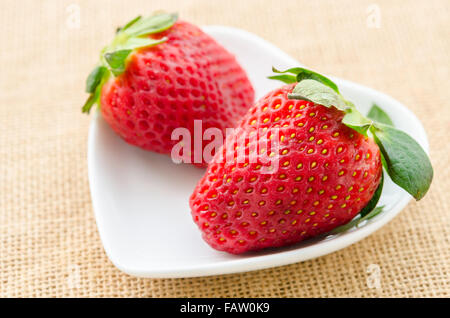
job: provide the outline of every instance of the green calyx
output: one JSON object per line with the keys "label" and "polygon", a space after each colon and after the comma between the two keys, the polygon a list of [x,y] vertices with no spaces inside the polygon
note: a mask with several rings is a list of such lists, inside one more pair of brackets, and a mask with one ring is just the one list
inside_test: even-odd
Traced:
{"label": "green calyx", "polygon": [[178,18],[177,14],[171,14],[158,12],[151,16],[144,18],[139,16],[127,23],[124,27],[117,29],[116,35],[112,42],[101,51],[100,59],[99,63],[89,75],[86,82],[86,92],[91,94],[82,108],[83,113],[88,113],[94,104],[99,104],[101,89],[104,83],[112,76],[116,77],[123,73],[126,69],[127,60],[133,51],[139,49],[157,45],[166,41],[166,38],[154,39],[147,37],[151,34],[159,33],[168,29],[174,25]]}
{"label": "green calyx", "polygon": [[[336,84],[324,76],[313,71],[302,68],[292,68],[282,72],[273,67],[273,72],[278,74],[268,78],[279,80],[285,83],[297,83],[291,94],[287,94],[289,99],[307,100],[328,107],[335,107],[345,113],[341,123],[366,136],[372,136],[380,149],[383,166],[393,182],[408,192],[417,200],[422,199],[430,187],[433,177],[433,170],[430,160],[422,148],[414,139],[404,132],[394,128],[392,120],[380,107],[374,104],[366,117],[357,110],[354,104],[346,100],[341,94]],[[360,214],[363,217],[372,213],[368,209],[373,211],[381,193],[381,188],[374,204],[363,209],[364,215]]]}

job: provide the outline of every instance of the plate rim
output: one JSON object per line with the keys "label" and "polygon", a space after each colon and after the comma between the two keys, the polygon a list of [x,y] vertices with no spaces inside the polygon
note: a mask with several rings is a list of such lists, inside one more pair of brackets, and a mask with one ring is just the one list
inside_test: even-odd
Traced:
{"label": "plate rim", "polygon": [[[99,111],[96,110],[89,127],[87,159],[88,163],[88,177],[92,203],[97,227],[104,250],[111,262],[120,270],[132,276],[148,278],[173,278],[196,277],[228,274],[252,271],[301,262],[336,252],[353,244],[365,238],[385,225],[401,212],[412,199],[410,195],[405,195],[393,206],[387,211],[379,215],[363,226],[357,229],[353,228],[346,232],[335,236],[324,242],[320,249],[314,244],[308,246],[266,255],[252,255],[248,257],[243,257],[206,264],[163,268],[159,267],[143,269],[138,267],[125,266],[116,258],[101,226],[103,216],[99,211],[96,181],[94,174],[96,152],[95,143],[98,132],[98,121],[101,120]],[[237,33],[256,42],[297,65],[302,65],[293,58],[276,46],[256,35],[247,31],[233,27],[217,25],[202,27],[207,32],[214,32]],[[330,77],[344,83],[348,86],[355,86],[372,94],[376,94],[392,103],[396,104],[415,118],[424,138],[423,145],[425,152],[429,155],[429,144],[426,132],[422,124],[412,111],[395,99],[390,96],[369,87],[347,80],[331,76]]]}

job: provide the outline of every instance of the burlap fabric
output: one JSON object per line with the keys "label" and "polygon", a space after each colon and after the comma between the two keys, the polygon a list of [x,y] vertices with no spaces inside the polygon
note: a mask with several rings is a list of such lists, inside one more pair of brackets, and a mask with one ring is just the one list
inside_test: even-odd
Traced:
{"label": "burlap fabric", "polygon": [[[284,297],[397,296],[450,296],[450,205],[448,192],[450,188],[450,106],[449,75],[450,53],[450,1],[296,1],[263,0],[211,1],[80,1],[7,1],[0,2],[0,28],[2,33],[0,61],[0,296],[32,297],[37,296],[113,297],[224,296]],[[435,179],[428,196],[418,203],[412,203],[397,217],[381,230],[353,246],[318,259],[287,266],[240,274],[188,279],[138,279],[122,273],[111,264],[104,253],[94,220],[87,176],[86,147],[90,117],[81,114],[80,107],[87,96],[83,93],[85,78],[98,57],[98,51],[110,39],[114,28],[140,13],[145,14],[159,8],[179,12],[183,18],[198,24],[221,24],[242,28],[262,36],[312,68],[364,84],[385,92],[400,100],[420,117],[429,135]],[[375,288],[372,269],[380,268],[380,288]]]}

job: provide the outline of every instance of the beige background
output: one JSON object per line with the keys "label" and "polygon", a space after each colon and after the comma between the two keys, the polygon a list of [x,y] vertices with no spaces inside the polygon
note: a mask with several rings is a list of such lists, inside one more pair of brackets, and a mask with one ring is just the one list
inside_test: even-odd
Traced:
{"label": "beige background", "polygon": [[[259,0],[215,1],[131,1],[3,1],[0,5],[0,28],[2,32],[0,56],[0,296],[147,296],[154,297],[185,296],[326,297],[345,296],[450,296],[450,217],[448,193],[450,184],[450,105],[449,75],[450,53],[450,4],[449,0],[374,1],[263,1]],[[404,103],[421,118],[430,137],[432,162],[435,169],[435,179],[428,196],[418,203],[412,203],[392,222],[368,238],[350,247],[321,258],[288,266],[241,274],[189,279],[137,279],[122,273],[111,264],[104,253],[94,221],[87,177],[86,151],[89,117],[81,114],[80,108],[86,97],[83,91],[85,78],[97,59],[99,49],[109,41],[116,27],[138,14],[145,14],[160,8],[179,12],[182,18],[198,24],[223,24],[246,29],[272,42],[311,68],[358,82],[387,93]],[[367,266],[378,263],[381,270],[381,290],[371,289],[367,286]],[[368,11],[372,3],[377,4],[381,14],[381,28],[368,28]],[[70,19],[71,4],[79,5],[81,26],[74,29]]]}

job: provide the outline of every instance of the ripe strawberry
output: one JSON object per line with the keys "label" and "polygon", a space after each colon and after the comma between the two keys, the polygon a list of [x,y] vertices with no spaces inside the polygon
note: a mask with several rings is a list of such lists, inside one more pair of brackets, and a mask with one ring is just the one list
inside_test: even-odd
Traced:
{"label": "ripe strawberry", "polygon": [[[365,135],[369,128],[373,131],[381,126],[371,121],[368,127],[363,116],[358,117],[359,121],[354,120],[359,114],[349,102],[341,99],[335,84],[316,73],[302,69],[298,72],[299,84],[289,84],[271,92],[256,103],[243,119],[234,134],[228,137],[223,149],[215,155],[204,176],[199,182],[190,199],[193,219],[202,232],[204,240],[214,248],[236,254],[251,250],[288,245],[329,231],[348,222],[364,209],[364,216],[374,208],[381,192],[382,162],[379,148],[372,138]],[[272,149],[270,143],[280,142],[276,149],[279,168],[267,173],[270,162],[264,160],[265,148],[257,148],[249,137],[249,132],[255,128],[262,129],[268,133],[258,136],[257,143],[269,140],[267,149]],[[334,100],[339,107],[324,106],[310,101],[317,99],[317,93],[327,92],[327,99],[335,88],[337,93]],[[239,161],[237,145],[245,145],[245,160]],[[385,146],[383,154],[387,162],[396,161]],[[283,75],[276,77],[288,83],[295,81]],[[276,142],[270,137],[279,127],[279,135]],[[224,160],[226,152],[231,152],[233,160]],[[307,85],[306,90],[302,91],[302,86]],[[328,100],[322,99],[325,105]]]}
{"label": "ripe strawberry", "polygon": [[378,186],[382,170],[379,150],[375,143],[341,123],[343,112],[302,100],[291,100],[286,97],[295,86],[290,84],[273,91],[263,98],[252,108],[239,127],[248,131],[248,126],[273,128],[276,123],[281,127],[288,125],[280,131],[280,167],[275,174],[260,174],[262,159],[250,165],[248,159],[243,163],[213,161],[209,166],[205,177],[200,181],[191,198],[191,205],[194,219],[203,231],[204,238],[212,247],[232,253],[240,253],[249,250],[286,245],[328,231],[337,226],[348,222],[369,202]]}
{"label": "ripe strawberry", "polygon": [[[214,40],[197,27],[189,23],[177,20],[176,15],[164,14],[157,14],[146,19],[137,18],[120,30],[111,45],[102,51],[101,65],[94,70],[88,79],[88,91],[92,95],[83,109],[88,112],[93,103],[100,102],[102,115],[116,133],[129,143],[145,149],[168,154],[177,141],[171,139],[172,130],[179,127],[187,128],[193,137],[194,120],[202,120],[203,129],[214,127],[224,130],[228,127],[234,127],[254,101],[254,90],[244,71],[233,56]],[[185,155],[193,162],[194,153]]]}

